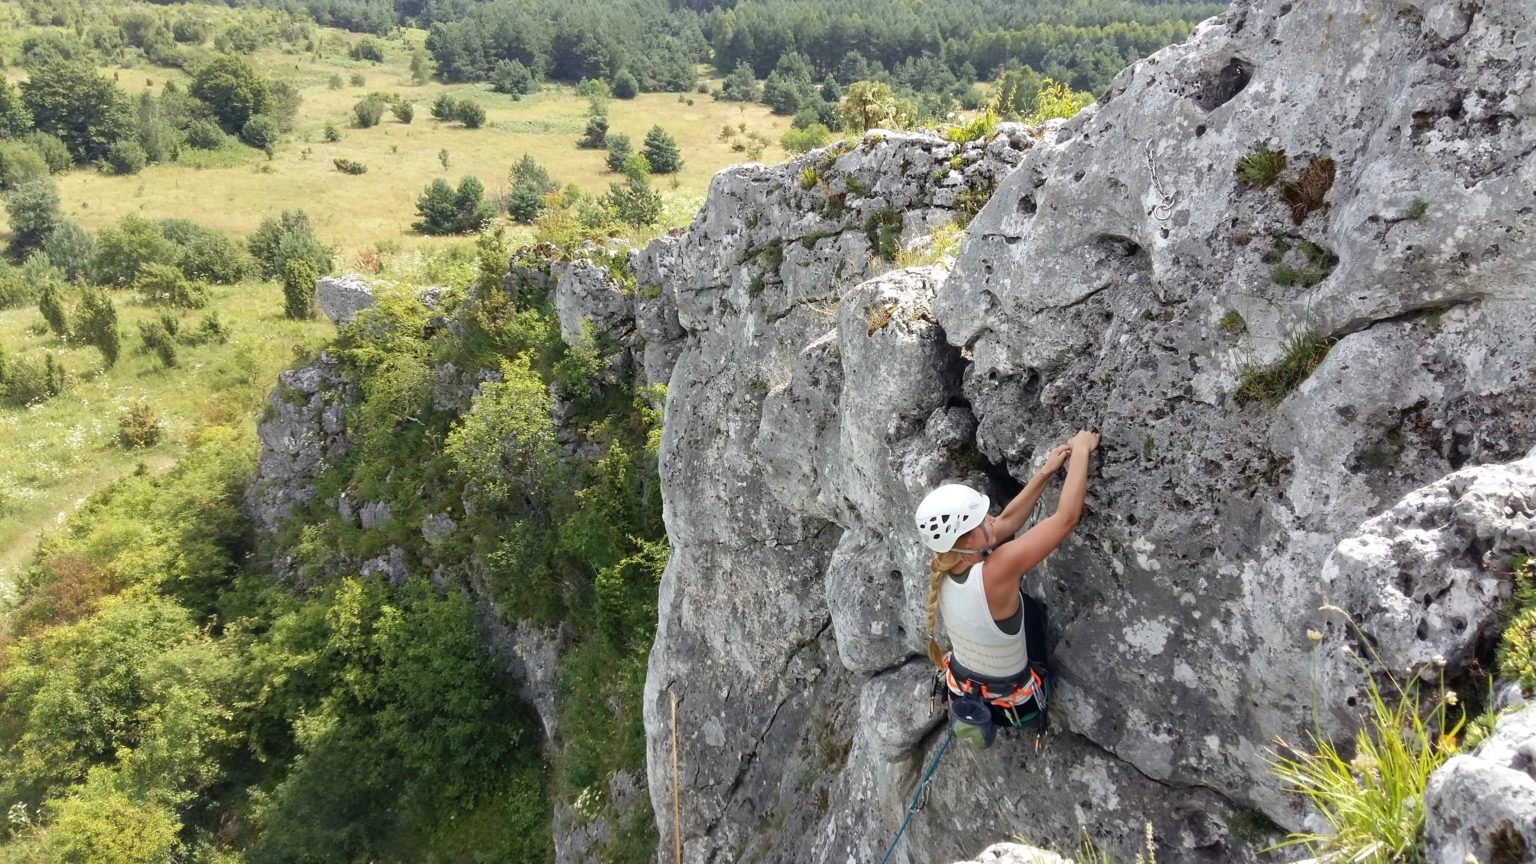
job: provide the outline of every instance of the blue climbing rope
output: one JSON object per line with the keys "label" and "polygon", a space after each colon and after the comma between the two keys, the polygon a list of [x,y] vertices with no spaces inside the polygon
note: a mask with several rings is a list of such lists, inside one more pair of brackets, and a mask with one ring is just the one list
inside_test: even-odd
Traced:
{"label": "blue climbing rope", "polygon": [[948,725],[948,730],[945,739],[924,773],[915,791],[904,818],[890,846],[879,864],[887,864],[898,845],[912,817],[919,808],[919,802],[930,781],[942,757],[955,737],[952,725]]}

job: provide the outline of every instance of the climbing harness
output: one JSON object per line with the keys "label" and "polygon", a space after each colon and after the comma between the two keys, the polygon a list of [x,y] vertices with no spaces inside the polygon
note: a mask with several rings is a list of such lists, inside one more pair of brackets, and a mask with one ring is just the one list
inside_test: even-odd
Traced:
{"label": "climbing harness", "polygon": [[915,791],[906,813],[890,846],[881,860],[880,864],[887,864],[898,845],[914,814],[921,809],[921,803],[925,800],[927,788],[941,759],[956,736],[952,725],[943,742],[925,771]]}
{"label": "climbing harness", "polygon": [[1159,200],[1152,208],[1151,215],[1161,223],[1166,223],[1171,216],[1176,202],[1176,194],[1169,194],[1165,192],[1158,178],[1156,166],[1152,156],[1153,143],[1150,139],[1145,144],[1144,153],[1152,188]]}
{"label": "climbing harness", "polygon": [[952,655],[946,655],[942,667],[936,671],[930,702],[930,713],[936,709],[940,698],[944,698],[954,734],[976,749],[988,749],[995,739],[997,724],[994,720],[993,707],[1007,720],[1009,729],[1017,730],[1031,728],[1035,731],[1034,750],[1038,752],[1048,725],[1046,710],[1050,689],[1048,675],[1041,664],[1032,661],[1018,679],[1002,680],[982,678],[962,669],[956,675]]}

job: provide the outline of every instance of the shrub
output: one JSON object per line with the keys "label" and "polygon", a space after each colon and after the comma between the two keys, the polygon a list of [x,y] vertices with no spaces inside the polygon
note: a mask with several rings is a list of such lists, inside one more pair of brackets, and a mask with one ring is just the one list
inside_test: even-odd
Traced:
{"label": "shrub", "polygon": [[12,188],[26,181],[38,178],[46,178],[50,172],[47,164],[43,158],[36,150],[19,140],[0,140],[0,191]]}
{"label": "shrub", "polygon": [[344,158],[338,158],[333,160],[334,167],[340,172],[351,175],[360,175],[366,173],[367,169],[366,164],[355,160]]}
{"label": "shrub", "polygon": [[85,290],[76,319],[76,332],[83,342],[100,350],[106,367],[114,366],[120,354],[120,336],[116,309],[105,292],[98,290]]}
{"label": "shrub", "polygon": [[814,123],[802,129],[791,128],[781,136],[780,143],[790,154],[800,154],[826,145],[831,139],[831,132],[826,126],[820,123]]}
{"label": "shrub", "polygon": [[606,158],[606,164],[609,170],[616,173],[622,173],[626,161],[633,151],[629,136],[621,134],[608,135],[607,144],[608,154]]}
{"label": "shrub", "polygon": [[388,102],[382,97],[377,94],[370,94],[355,104],[353,109],[354,125],[358,128],[370,128],[378,124],[388,107]]}
{"label": "shrub", "polygon": [[681,170],[683,164],[676,140],[657,124],[648,132],[644,140],[643,153],[652,172],[659,174],[674,173]]}
{"label": "shrub", "polygon": [[230,133],[239,132],[252,117],[271,111],[272,95],[269,84],[250,64],[241,58],[220,53],[198,70],[187,90],[191,95],[207,105],[221,126]]}
{"label": "shrub", "polygon": [[210,312],[201,319],[197,327],[190,331],[183,334],[183,340],[191,345],[216,344],[225,344],[231,335],[231,331],[228,325],[223,322],[216,312]]}
{"label": "shrub", "polygon": [[361,87],[365,86],[366,82],[365,76],[360,72],[353,72],[349,77],[350,84],[355,87]]}
{"label": "shrub", "polygon": [[65,369],[54,358],[52,352],[46,352],[41,363],[28,356],[18,356],[10,359],[6,366],[3,387],[5,399],[12,405],[22,407],[38,404],[63,392],[67,383]]}
{"label": "shrub", "polygon": [[639,84],[634,75],[627,70],[620,70],[614,78],[611,90],[612,94],[615,98],[627,100],[635,99],[639,92]]}
{"label": "shrub", "polygon": [[407,124],[413,123],[414,115],[414,108],[412,103],[398,98],[391,106],[391,110],[394,116],[400,123]]}
{"label": "shrub", "polygon": [[106,163],[112,174],[131,175],[139,173],[147,165],[147,154],[140,142],[130,139],[124,139],[109,145],[106,155]]}
{"label": "shrub", "polygon": [[419,232],[430,235],[466,234],[476,231],[494,216],[494,205],[484,199],[484,189],[479,180],[471,176],[465,176],[455,191],[443,178],[436,178],[417,200],[417,211],[421,218],[412,226]]}
{"label": "shrub", "polygon": [[215,121],[207,119],[198,119],[190,122],[184,130],[184,141],[188,147],[204,150],[216,150],[223,146],[228,137]]}
{"label": "shrub", "polygon": [[327,82],[328,89],[337,90],[341,89],[345,86],[345,82],[340,73],[333,73],[329,78]]}
{"label": "shrub", "polygon": [[75,282],[84,281],[94,249],[94,240],[78,223],[67,219],[60,222],[44,243],[41,251],[51,262],[55,262],[68,281]]}
{"label": "shrub", "polygon": [[147,263],[140,269],[132,285],[146,303],[169,305],[176,308],[189,309],[202,308],[208,304],[207,286],[189,279],[179,268],[167,264]]}
{"label": "shrub", "polygon": [[49,237],[62,221],[59,197],[50,179],[46,177],[37,177],[22,183],[9,191],[6,202],[11,234],[7,250],[13,260],[20,261],[43,247]]}
{"label": "shrub", "polygon": [[433,103],[431,113],[434,119],[445,122],[453,121],[458,115],[458,100],[446,93],[439,95]]}
{"label": "shrub", "polygon": [[60,339],[67,338],[69,334],[69,316],[62,297],[62,291],[56,283],[46,283],[38,292],[38,308],[50,331]]}
{"label": "shrub", "polygon": [[266,217],[248,240],[248,246],[262,277],[266,279],[280,278],[286,271],[286,261],[292,257],[302,257],[310,261],[317,273],[322,274],[331,270],[331,251],[317,240],[308,216],[301,210],[285,211],[278,217]]}
{"label": "shrub", "polygon": [[509,95],[516,99],[532,91],[533,78],[529,69],[516,59],[498,61],[490,77],[493,91]]}
{"label": "shrub", "polygon": [[141,123],[138,135],[138,142],[143,148],[148,162],[158,164],[174,161],[178,155],[180,143],[180,137],[176,130],[166,121],[159,119],[151,119]]}
{"label": "shrub", "polygon": [[338,142],[341,138],[341,133],[334,123],[328,122],[324,125],[323,134],[323,140],[330,143]]}
{"label": "shrub", "polygon": [[304,258],[295,258],[286,262],[286,267],[283,277],[283,286],[285,303],[284,312],[286,317],[297,320],[307,320],[313,317],[315,291],[318,275],[312,263]]}
{"label": "shrub", "polygon": [[28,133],[23,140],[42,157],[50,173],[55,174],[69,169],[73,164],[73,159],[67,146],[61,139],[50,133],[38,130]]}
{"label": "shrub", "polygon": [[152,447],[159,441],[163,432],[163,425],[160,418],[146,399],[141,398],[119,415],[118,422],[119,429],[117,439],[122,446],[131,449]]}
{"label": "shrub", "polygon": [[483,106],[473,100],[465,99],[457,102],[454,117],[468,129],[478,129],[483,125],[486,119],[486,112]]}
{"label": "shrub", "polygon": [[133,282],[142,266],[148,263],[176,264],[182,254],[180,248],[162,234],[156,225],[137,215],[130,214],[120,219],[116,226],[104,229],[99,233],[89,267],[90,280],[98,284],[125,288]]}
{"label": "shrub", "polygon": [[[0,310],[24,306],[34,302],[37,296],[37,289],[33,282],[23,274],[22,270],[0,260]],[[4,373],[0,373],[1,380]]]}
{"label": "shrub", "polygon": [[163,368],[171,368],[177,365],[177,347],[173,330],[167,327],[167,323],[174,324],[175,318],[149,322],[140,322],[139,327],[141,343],[141,351],[145,353],[153,353],[161,362]]}
{"label": "shrub", "polygon": [[263,151],[270,155],[274,153],[281,134],[280,125],[276,118],[268,114],[258,114],[250,118],[243,126],[240,131],[241,140],[249,146]]}
{"label": "shrub", "polygon": [[514,165],[509,174],[508,213],[515,221],[525,224],[533,223],[543,209],[545,197],[559,188],[546,171],[527,153]]}
{"label": "shrub", "polygon": [[606,115],[597,114],[588,118],[587,124],[582,138],[577,141],[577,147],[584,149],[603,149],[606,145],[606,141],[609,125],[609,121]]}
{"label": "shrub", "polygon": [[251,276],[255,268],[249,254],[239,241],[224,233],[197,225],[186,220],[162,220],[159,224],[162,234],[180,247],[179,268],[188,279],[199,280],[215,284],[236,284]]}
{"label": "shrub", "polygon": [[381,64],[385,59],[383,51],[377,42],[367,37],[350,47],[349,52],[352,59],[360,61],[369,61]]}
{"label": "shrub", "polygon": [[761,88],[750,65],[743,59],[724,80],[721,89],[715,98],[726,101],[755,102],[760,100],[762,95]]}

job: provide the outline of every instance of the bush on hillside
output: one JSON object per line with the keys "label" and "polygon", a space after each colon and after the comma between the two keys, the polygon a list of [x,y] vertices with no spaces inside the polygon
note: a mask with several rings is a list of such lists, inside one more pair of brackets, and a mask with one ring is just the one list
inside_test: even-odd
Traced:
{"label": "bush on hillside", "polygon": [[146,167],[148,159],[145,149],[137,140],[125,139],[113,143],[107,149],[106,164],[111,173],[119,175],[131,175],[139,173]]}
{"label": "bush on hillside", "polygon": [[236,284],[250,277],[254,271],[254,263],[241,243],[227,234],[181,219],[160,220],[158,227],[163,235],[179,247],[180,253],[177,264],[181,271],[188,279],[216,284]]}
{"label": "bush on hillside", "polygon": [[369,94],[353,106],[354,126],[358,128],[370,128],[378,124],[389,106],[388,101],[379,94]]}
{"label": "bush on hillside", "polygon": [[7,193],[6,202],[11,234],[7,250],[13,261],[21,261],[34,252],[40,250],[53,232],[63,220],[59,197],[50,177],[36,177],[19,184]]}
{"label": "bush on hillside", "polygon": [[131,285],[144,265],[153,263],[175,265],[181,257],[181,250],[174,242],[166,238],[155,224],[137,215],[125,215],[116,225],[99,231],[89,267],[89,279],[96,284],[117,287],[125,287]]}
{"label": "bush on hillside", "polygon": [[520,160],[514,164],[509,174],[509,189],[507,203],[508,214],[516,221],[523,224],[531,224],[543,209],[545,197],[560,187],[553,181],[547,171],[526,153]]}
{"label": "bush on hillside", "polygon": [[674,173],[681,170],[683,163],[676,140],[658,125],[652,127],[644,139],[643,152],[651,171],[657,174],[665,174]]}
{"label": "bush on hillside", "polygon": [[525,65],[515,59],[498,61],[492,72],[490,79],[494,91],[512,96],[516,100],[532,91],[533,79],[531,72]]}
{"label": "bush on hillside", "polygon": [[159,416],[147,400],[142,398],[119,414],[118,423],[119,428],[117,439],[121,446],[131,449],[149,448],[159,442],[163,432],[163,424]]}
{"label": "bush on hillside", "polygon": [[87,289],[84,294],[75,321],[75,333],[85,343],[100,350],[106,367],[114,366],[119,356],[121,345],[117,312],[109,297],[100,289]]}
{"label": "bush on hillside", "polygon": [[369,61],[377,63],[381,63],[385,61],[384,53],[380,45],[372,39],[364,38],[349,48],[349,54],[352,59],[360,61]]}
{"label": "bush on hillside", "polygon": [[228,137],[215,121],[207,119],[197,119],[190,122],[184,130],[184,141],[187,146],[195,149],[208,150],[216,150],[224,145]]}
{"label": "bush on hillside", "polygon": [[346,158],[337,158],[333,160],[334,167],[340,172],[351,175],[361,175],[367,172],[367,165],[359,161]]}
{"label": "bush on hillside", "polygon": [[474,100],[465,99],[457,102],[454,117],[468,129],[477,129],[484,125],[487,116],[485,108]]}
{"label": "bush on hillside", "polygon": [[609,121],[607,116],[602,114],[595,114],[589,118],[582,138],[577,140],[577,146],[583,149],[603,149],[606,145],[606,139],[609,127]]}
{"label": "bush on hillside", "polygon": [[77,222],[65,219],[60,221],[44,243],[40,251],[62,271],[66,280],[75,283],[86,281],[95,241]]}
{"label": "bush on hillside", "polygon": [[608,135],[606,164],[609,171],[616,173],[622,173],[627,159],[633,152],[632,144],[628,135],[620,134]]}
{"label": "bush on hillside", "polygon": [[38,309],[50,331],[58,338],[65,339],[70,335],[70,324],[68,312],[63,302],[62,289],[57,283],[49,282],[38,288]]}
{"label": "bush on hillside", "polygon": [[417,200],[417,212],[421,218],[411,226],[422,234],[439,235],[467,234],[478,230],[494,216],[495,206],[484,199],[484,189],[479,180],[471,176],[465,176],[455,191],[443,178],[435,178]]}
{"label": "bush on hillside", "polygon": [[636,98],[640,90],[639,83],[633,74],[626,70],[620,70],[614,78],[611,90],[615,98],[627,100]]}
{"label": "bush on hillside", "polygon": [[266,217],[248,240],[248,247],[257,264],[261,277],[267,279],[279,279],[285,271],[287,259],[298,257],[310,261],[318,275],[331,271],[331,250],[319,242],[309,218],[303,210],[285,211],[279,217]]}
{"label": "bush on hillside", "polygon": [[831,139],[831,132],[826,126],[819,123],[814,123],[802,129],[789,129],[781,137],[780,143],[789,153],[797,155],[826,145]]}
{"label": "bush on hillside", "polygon": [[454,121],[458,112],[458,100],[448,94],[444,93],[439,95],[434,102],[431,109],[431,114],[434,119],[445,122]]}
{"label": "bush on hillside", "polygon": [[141,267],[133,283],[133,288],[138,292],[144,303],[166,305],[182,309],[205,308],[209,300],[207,285],[188,279],[178,267],[157,263],[149,263]]}
{"label": "bush on hillside", "polygon": [[270,156],[274,153],[281,135],[281,129],[278,120],[269,114],[258,114],[250,118],[240,130],[240,139],[249,146],[263,151]]}
{"label": "bush on hillside", "polygon": [[0,384],[6,402],[17,407],[25,407],[41,403],[62,393],[67,385],[66,373],[62,365],[56,361],[51,352],[46,352],[41,362],[30,356],[23,355],[10,358],[6,364],[4,378]]}
{"label": "bush on hillside", "polygon": [[396,99],[391,106],[391,110],[394,116],[400,123],[407,124],[413,123],[414,115],[414,108],[412,103],[403,99]]}
{"label": "bush on hillside", "polygon": [[284,309],[285,317],[296,320],[308,320],[314,316],[314,297],[319,277],[312,263],[304,258],[291,258],[285,264],[285,271],[282,279],[285,303]]}
{"label": "bush on hillside", "polygon": [[0,140],[0,192],[12,188],[30,180],[47,177],[50,172],[47,164],[41,155],[29,145],[20,140]]}
{"label": "bush on hillside", "polygon": [[42,131],[31,131],[22,140],[42,157],[48,168],[49,173],[56,174],[69,169],[73,164],[73,159],[66,144],[56,136]]}

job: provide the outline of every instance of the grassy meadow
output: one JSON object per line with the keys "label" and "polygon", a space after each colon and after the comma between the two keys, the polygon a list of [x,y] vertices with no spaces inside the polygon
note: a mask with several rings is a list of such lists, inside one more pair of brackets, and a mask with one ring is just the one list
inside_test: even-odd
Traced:
{"label": "grassy meadow", "polygon": [[[399,281],[443,284],[466,275],[472,240],[423,236],[411,231],[417,197],[433,178],[478,177],[493,199],[505,191],[512,162],[529,153],[558,181],[597,195],[620,177],[606,170],[606,151],[578,149],[589,103],[570,86],[548,85],[518,100],[480,85],[413,84],[408,66],[426,33],[407,29],[391,40],[377,39],[387,57],[383,63],[352,60],[347,51],[362,36],[324,29],[315,53],[267,48],[248,58],[265,75],[295,84],[303,96],[293,127],[271,158],[232,139],[219,151],[182,148],[178,161],[151,165],[137,175],[115,176],[82,165],[55,177],[65,215],[94,234],[132,213],[149,219],[184,218],[242,238],[282,209],[308,212],[322,241],[334,247],[337,270],[376,269]],[[53,353],[71,375],[65,394],[29,408],[0,407],[0,589],[11,569],[24,564],[42,533],[58,524],[94,490],[141,467],[155,471],[173,464],[196,429],[211,423],[251,423],[278,371],[292,363],[296,351],[313,352],[335,334],[327,321],[296,322],[283,319],[281,289],[271,282],[213,287],[210,309],[186,314],[189,326],[211,310],[233,331],[228,343],[181,348],[177,367],[165,369],[158,358],[141,350],[137,323],[160,316],[162,308],[138,305],[131,291],[115,292],[125,347],[117,367],[105,371],[97,350],[64,343],[47,331],[35,306],[0,311],[0,345],[14,357]],[[701,203],[713,172],[747,158],[748,132],[768,141],[761,159],[774,162],[787,156],[777,142],[790,123],[761,105],[716,101],[706,94],[654,94],[608,101],[611,134],[628,134],[637,150],[650,126],[659,124],[677,139],[685,163],[681,172],[653,179],[666,204],[662,223],[652,233],[686,222]],[[166,426],[160,444],[131,450],[117,443],[119,415],[140,398],[152,405]],[[370,92],[398,93],[415,105],[414,123],[402,124],[389,113],[372,129],[353,128],[353,105]],[[100,68],[131,96],[190,81],[184,71],[147,65]],[[474,130],[432,119],[430,105],[442,93],[476,99],[488,111],[485,126]],[[0,38],[0,51],[11,57],[29,29],[14,3],[0,3],[0,19],[12,24]],[[368,171],[354,177],[334,168],[335,158],[361,161]],[[531,227],[511,226],[513,245],[533,240]],[[242,13],[217,7],[199,7],[216,19]],[[16,82],[25,78],[25,69],[12,65],[0,71]],[[340,130],[340,141],[324,141],[327,123]]]}
{"label": "grassy meadow", "polygon": [[[411,231],[417,197],[433,178],[478,177],[493,198],[506,190],[509,167],[525,153],[530,154],[561,184],[575,184],[588,194],[599,194],[620,176],[605,169],[606,150],[582,150],[575,146],[585,127],[589,103],[569,86],[551,85],[520,99],[493,92],[488,85],[412,84],[408,66],[411,52],[424,38],[422,31],[408,31],[396,40],[382,41],[387,62],[353,61],[346,47],[360,37],[329,30],[319,56],[263,51],[252,58],[257,68],[299,87],[303,98],[293,130],[270,161],[261,152],[234,143],[211,153],[184,148],[178,162],[150,166],[136,176],[118,176],[78,169],[58,179],[66,214],[93,232],[132,212],[153,219],[181,216],[236,235],[252,232],[262,217],[298,207],[310,214],[322,240],[337,247],[342,264],[353,265],[359,253],[428,248],[454,241],[419,236]],[[667,220],[682,223],[701,204],[711,176],[723,166],[748,159],[731,144],[746,141],[740,125],[770,141],[761,159],[778,162],[788,156],[778,143],[791,118],[775,116],[763,105],[716,101],[706,94],[645,93],[632,100],[609,99],[610,134],[627,134],[638,151],[645,133],[657,123],[677,139],[685,163],[682,171],[652,181],[668,202]],[[398,93],[415,105],[414,122],[404,125],[389,114],[373,129],[352,128],[353,105],[370,92]],[[431,103],[443,93],[480,102],[488,114],[480,130],[438,121],[430,116]],[[125,90],[161,89],[167,80],[187,80],[180,71],[150,68],[112,70]],[[337,157],[365,163],[366,174],[349,176],[333,167]],[[340,141],[324,141],[327,122],[341,133]],[[726,125],[739,131],[728,141],[721,134]],[[349,83],[354,72],[365,78],[362,87]],[[344,86],[333,90],[329,81],[338,74]],[[533,238],[529,228],[513,240]]]}
{"label": "grassy meadow", "polygon": [[[231,331],[227,343],[179,347],[176,367],[165,368],[158,356],[140,351],[137,323],[157,319],[166,309],[135,304],[130,291],[114,295],[123,334],[123,351],[115,367],[104,369],[99,350],[64,342],[45,330],[36,308],[0,310],[0,341],[14,356],[50,353],[67,368],[71,382],[63,394],[28,408],[0,407],[0,588],[9,570],[25,562],[41,533],[56,525],[97,488],[144,465],[151,472],[174,464],[196,429],[212,424],[237,425],[255,418],[278,371],[291,364],[297,352],[314,352],[335,333],[328,321],[294,321],[283,318],[281,290],[273,284],[251,283],[233,286],[210,286],[212,301],[207,309],[184,313],[183,326],[190,328],[212,311]],[[150,404],[164,428],[159,443],[147,448],[128,448],[118,442],[119,417],[140,399]]]}

